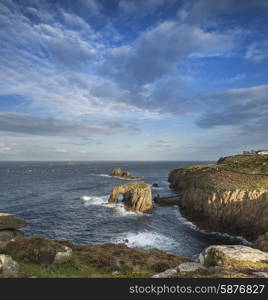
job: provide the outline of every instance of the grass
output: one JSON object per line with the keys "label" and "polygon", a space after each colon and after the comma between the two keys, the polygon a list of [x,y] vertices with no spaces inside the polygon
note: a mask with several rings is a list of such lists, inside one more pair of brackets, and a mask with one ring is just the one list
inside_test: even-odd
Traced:
{"label": "grass", "polygon": [[[96,278],[113,277],[117,278],[130,277],[150,277],[155,274],[176,266],[185,261],[191,261],[191,259],[166,253],[156,249],[146,250],[129,248],[124,244],[102,244],[85,246],[83,245],[76,245],[66,241],[54,241],[46,239],[42,237],[32,237],[22,240],[17,240],[9,243],[0,250],[0,253],[11,255],[13,259],[19,263],[20,268],[20,272],[17,277],[63,278],[80,278],[87,277]],[[68,246],[74,251],[70,261],[62,264],[52,264],[55,253],[62,249],[62,245]]]}
{"label": "grass", "polygon": [[237,155],[220,159],[220,163],[215,164],[195,165],[175,170],[176,174],[183,175],[184,187],[185,189],[193,187],[208,191],[221,192],[239,189],[244,190],[257,190],[268,189],[268,155]]}
{"label": "grass", "polygon": [[144,189],[148,188],[148,185],[146,183],[142,182],[134,182],[126,184],[126,186],[131,186],[129,187]]}

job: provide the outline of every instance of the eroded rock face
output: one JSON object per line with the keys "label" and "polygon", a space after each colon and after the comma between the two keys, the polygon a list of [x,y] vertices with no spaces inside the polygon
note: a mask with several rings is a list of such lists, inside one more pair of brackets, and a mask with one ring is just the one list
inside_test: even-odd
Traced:
{"label": "eroded rock face", "polygon": [[264,234],[259,236],[255,242],[254,245],[254,247],[262,251],[268,252],[268,232]]}
{"label": "eroded rock face", "polygon": [[120,195],[123,195],[123,201],[126,209],[130,211],[134,211],[147,212],[151,211],[153,207],[152,200],[152,195],[151,188],[143,182],[134,182],[136,183],[132,183],[119,186],[115,187],[112,191],[109,198],[108,202],[109,204],[116,203],[117,203]]}
{"label": "eroded rock face", "polygon": [[21,228],[27,226],[27,224],[24,220],[7,213],[0,213],[0,230],[9,229],[16,229]]}
{"label": "eroded rock face", "polygon": [[218,245],[214,246],[211,246],[203,250],[199,256],[199,260],[202,265],[209,266],[221,266],[230,265],[234,263],[244,263],[248,262],[255,263],[263,263],[268,265],[268,253],[247,246],[239,245]]}
{"label": "eroded rock face", "polygon": [[0,255],[0,274],[5,275],[9,275],[17,273],[19,271],[19,267],[18,263],[13,260],[11,256],[7,255]]}

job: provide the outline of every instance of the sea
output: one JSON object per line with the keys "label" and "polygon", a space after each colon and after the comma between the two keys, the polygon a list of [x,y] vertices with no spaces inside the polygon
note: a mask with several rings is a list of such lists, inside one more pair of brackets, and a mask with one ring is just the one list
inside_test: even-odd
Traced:
{"label": "sea", "polygon": [[125,243],[130,247],[147,249],[156,248],[167,252],[195,258],[206,247],[217,244],[248,244],[245,240],[239,237],[234,237],[227,234],[209,233],[198,228],[182,216],[178,206],[160,207],[155,202],[152,214],[143,213],[127,212],[121,202],[113,205],[107,205],[108,198],[111,191],[115,186],[130,182],[130,180],[116,178],[109,176],[113,168],[119,167],[130,172],[149,185],[156,183],[160,186],[152,189],[153,196],[176,195],[176,192],[171,190],[167,181],[169,172],[173,169],[208,162],[188,161],[159,161],[155,162],[133,161],[98,161],[96,162],[0,162],[0,212],[8,212],[26,220],[29,225],[23,229],[25,236],[38,235],[54,239],[65,240],[80,244],[115,243]]}

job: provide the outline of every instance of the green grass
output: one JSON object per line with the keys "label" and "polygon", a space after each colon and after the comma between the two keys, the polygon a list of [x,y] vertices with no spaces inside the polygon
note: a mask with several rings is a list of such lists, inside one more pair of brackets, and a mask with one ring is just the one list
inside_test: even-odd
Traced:
{"label": "green grass", "polygon": [[243,190],[257,190],[268,189],[268,155],[260,156],[262,155],[237,155],[220,159],[220,163],[215,164],[195,165],[175,170],[176,173],[183,176],[184,189],[192,188],[193,187],[208,191],[219,192],[234,190],[238,189]]}

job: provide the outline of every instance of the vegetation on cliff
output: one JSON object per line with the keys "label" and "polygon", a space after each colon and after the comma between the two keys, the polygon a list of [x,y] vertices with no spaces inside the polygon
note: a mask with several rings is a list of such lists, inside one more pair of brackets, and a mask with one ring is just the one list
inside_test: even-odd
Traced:
{"label": "vegetation on cliff", "polygon": [[[33,237],[12,241],[0,249],[1,254],[10,255],[19,265],[19,273],[15,274],[14,277],[58,277],[60,278],[73,277],[79,278],[84,277],[148,277],[172,267],[174,267],[184,262],[191,261],[191,259],[166,253],[156,249],[147,250],[130,248],[123,244],[115,244],[109,243],[105,244],[89,245],[86,246],[73,244],[67,241],[56,241],[36,236]],[[72,249],[72,255],[69,261],[59,264],[53,263],[55,255],[64,246]]]}

